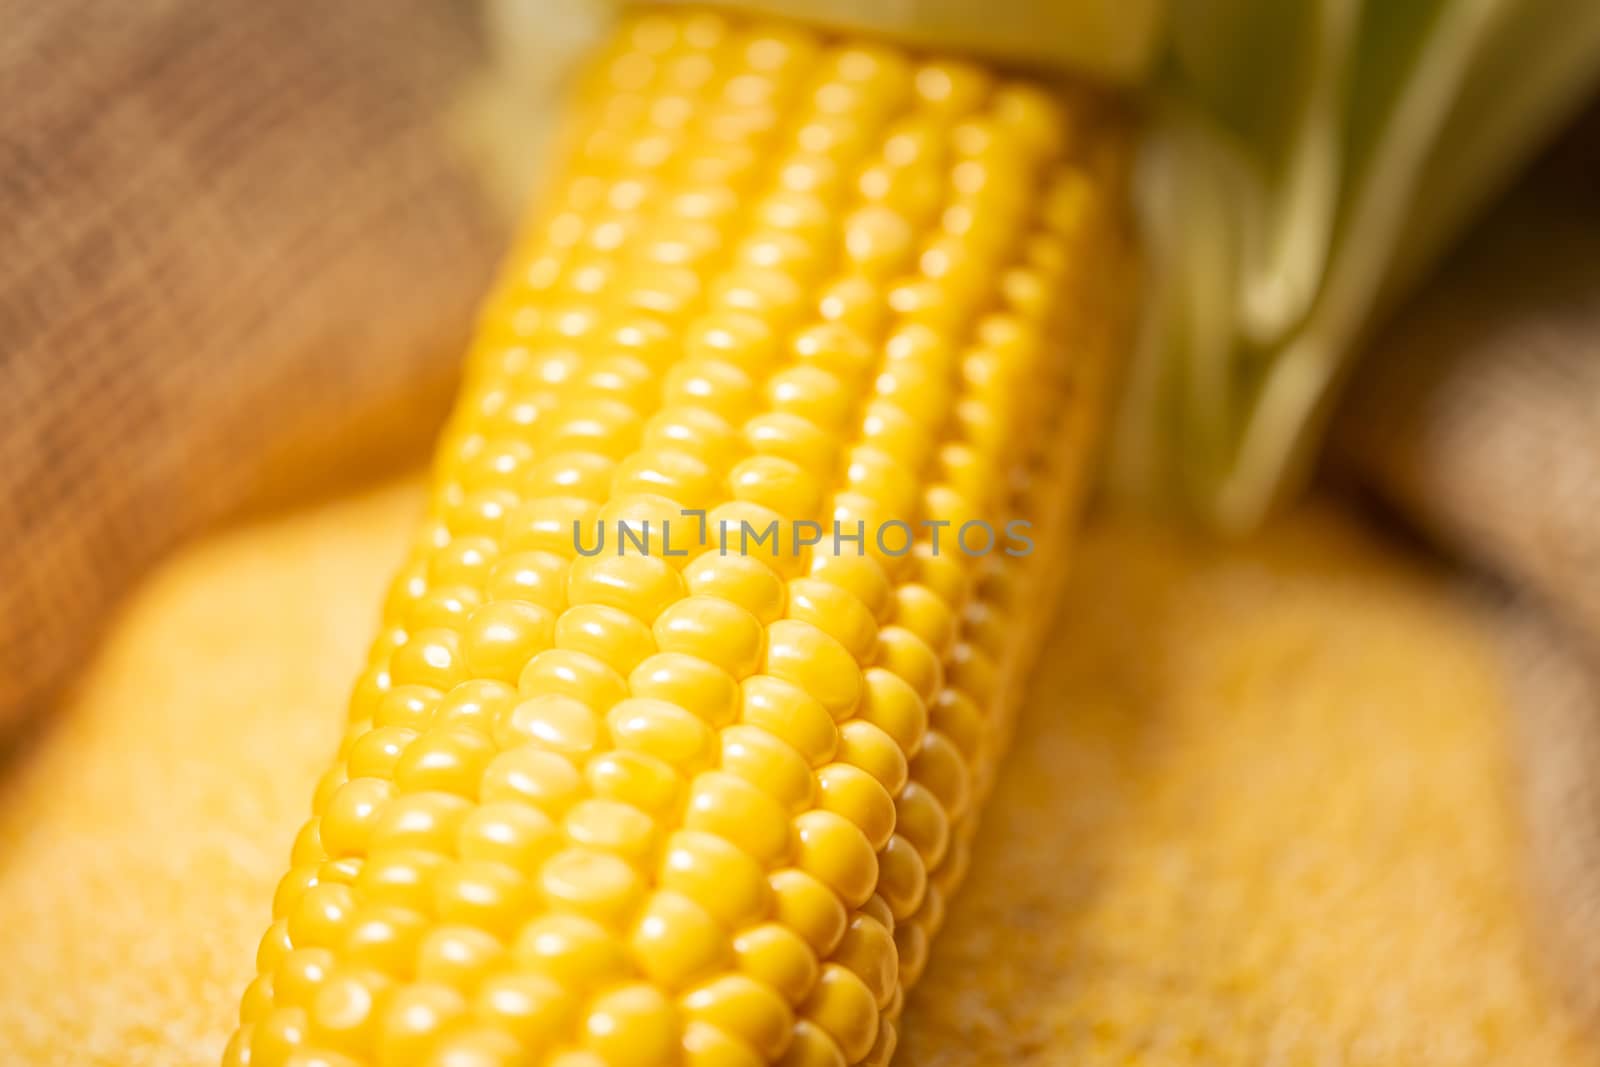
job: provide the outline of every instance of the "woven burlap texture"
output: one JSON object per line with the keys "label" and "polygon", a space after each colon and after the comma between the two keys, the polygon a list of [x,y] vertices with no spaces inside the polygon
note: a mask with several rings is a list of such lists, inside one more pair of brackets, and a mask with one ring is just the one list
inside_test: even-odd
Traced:
{"label": "woven burlap texture", "polygon": [[136,3],[0,1],[0,372],[0,732],[74,673],[125,587],[176,540],[249,502],[282,496],[359,462],[423,448],[446,405],[462,339],[497,249],[471,179],[452,153],[439,120],[454,87],[477,63],[476,9],[468,3],[146,0]]}
{"label": "woven burlap texture", "polygon": [[1336,460],[1445,549],[1497,577],[1505,591],[1494,621],[1504,648],[1516,714],[1508,735],[1519,759],[1536,916],[1572,995],[1600,1026],[1600,995],[1592,978],[1600,967],[1600,738],[1600,200],[1600,110],[1597,106],[1521,183],[1368,353],[1335,433]]}

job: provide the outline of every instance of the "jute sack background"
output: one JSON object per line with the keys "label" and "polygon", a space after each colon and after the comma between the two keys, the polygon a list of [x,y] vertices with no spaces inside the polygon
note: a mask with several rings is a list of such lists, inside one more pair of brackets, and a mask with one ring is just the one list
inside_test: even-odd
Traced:
{"label": "jute sack background", "polygon": [[1600,200],[1600,107],[1593,108],[1515,189],[1366,353],[1334,434],[1335,460],[1447,552],[1497,578],[1504,595],[1492,622],[1505,650],[1513,712],[1509,734],[1521,771],[1535,916],[1576,1000],[1600,1026],[1600,788]]}
{"label": "jute sack background", "polygon": [[125,588],[161,553],[188,533],[243,506],[323,484],[352,468],[422,454],[446,405],[474,302],[483,289],[500,241],[470,174],[441,128],[445,105],[479,59],[477,5],[460,0],[273,0],[142,0],[138,3],[0,0],[0,337],[0,734],[74,673]]}

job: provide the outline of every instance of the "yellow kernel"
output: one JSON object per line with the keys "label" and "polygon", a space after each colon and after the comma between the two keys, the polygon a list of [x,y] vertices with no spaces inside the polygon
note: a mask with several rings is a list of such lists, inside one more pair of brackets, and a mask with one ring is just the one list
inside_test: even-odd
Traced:
{"label": "yellow kernel", "polygon": [[471,587],[457,586],[430,589],[408,604],[402,617],[403,626],[391,631],[388,640],[391,655],[410,640],[410,633],[427,629],[453,629],[459,627],[482,604],[482,595]]}
{"label": "yellow kernel", "polygon": [[642,752],[660,759],[680,769],[691,770],[704,764],[710,756],[715,737],[710,727],[693,714],[673,704],[649,698],[630,698],[619,702],[607,713],[606,722],[615,744],[622,749]]}
{"label": "yellow kernel", "polygon": [[513,440],[499,440],[486,443],[470,460],[462,464],[460,472],[461,486],[467,491],[479,491],[489,489],[509,490],[515,488],[532,459],[533,451],[525,442]]}
{"label": "yellow kernel", "polygon": [[678,572],[660,558],[653,556],[631,555],[585,558],[574,562],[568,576],[568,601],[574,605],[591,603],[607,605],[625,611],[648,625],[664,608],[684,595],[684,581]]}
{"label": "yellow kernel", "polygon": [[800,578],[789,582],[787,617],[814,626],[839,643],[859,664],[869,663],[876,644],[878,629],[877,622],[863,602],[844,587],[815,578]]}
{"label": "yellow kernel", "polygon": [[761,414],[747,422],[743,429],[744,438],[752,450],[759,455],[777,457],[790,461],[815,474],[831,473],[838,446],[832,437],[814,424],[796,415],[779,412]]}
{"label": "yellow kernel", "polygon": [[894,459],[906,470],[919,470],[924,459],[931,449],[927,428],[897,402],[876,397],[868,403],[862,421],[862,440]]}
{"label": "yellow kernel", "polygon": [[784,1067],[845,1067],[849,1064],[835,1039],[821,1027],[806,1019],[800,1019],[795,1025],[788,1048],[781,1062]]}
{"label": "yellow kernel", "polygon": [[660,888],[675,890],[703,906],[727,927],[735,927],[754,920],[765,914],[770,895],[764,870],[756,861],[732,844],[714,835],[691,831],[677,831],[669,839],[658,877]]}
{"label": "yellow kernel", "polygon": [[633,929],[629,943],[632,957],[648,978],[670,990],[679,989],[726,966],[731,956],[727,935],[712,914],[688,896],[672,890],[659,890],[651,895]]}
{"label": "yellow kernel", "polygon": [[518,683],[521,692],[535,699],[542,697],[562,697],[581,704],[598,712],[603,712],[627,695],[626,683],[622,675],[604,661],[590,654],[570,649],[550,649],[535,656],[523,671]]}
{"label": "yellow kernel", "polygon": [[289,936],[287,919],[276,919],[270,926],[259,944],[256,960],[257,973],[270,972],[276,965],[294,946]]}
{"label": "yellow kernel", "polygon": [[[646,424],[643,446],[658,449],[670,448],[696,457],[712,468],[740,450],[738,434],[727,421],[713,412],[695,407],[673,407],[659,412]],[[674,532],[674,551],[679,540]],[[682,523],[689,525],[693,520],[685,518]]]}
{"label": "yellow kernel", "polygon": [[934,555],[929,545],[920,543],[914,551],[916,580],[933,591],[935,595],[950,604],[968,602],[969,575],[958,553],[942,552]]}
{"label": "yellow kernel", "polygon": [[387,851],[367,858],[354,884],[358,896],[366,905],[392,907],[428,914],[432,912],[431,880],[446,861],[440,854],[423,851]]}
{"label": "yellow kernel", "polygon": [[712,1026],[692,1020],[685,1027],[683,1041],[684,1067],[763,1067],[764,1061],[748,1045]]}
{"label": "yellow kernel", "polygon": [[252,1024],[266,1017],[272,1009],[274,1000],[273,981],[272,973],[266,972],[257,975],[248,985],[241,999],[239,1016],[242,1024]]}
{"label": "yellow kernel", "polygon": [[942,664],[935,652],[912,631],[897,625],[889,625],[880,630],[876,660],[878,665],[906,682],[923,702],[932,700],[944,683],[944,673]]}
{"label": "yellow kernel", "polygon": [[767,400],[774,410],[795,415],[813,422],[825,429],[843,427],[848,420],[854,401],[852,393],[836,375],[814,366],[792,365],[775,374],[769,379],[765,389]]}
{"label": "yellow kernel", "polygon": [[[533,427],[535,450],[540,455],[554,455],[566,452],[585,452],[616,460],[626,456],[636,448],[642,431],[642,420],[636,411],[617,399],[599,395],[587,397],[572,397],[558,408],[552,408]],[[537,499],[548,506],[543,512],[533,511],[530,516],[546,515],[558,524],[555,532],[566,534],[570,544],[572,530],[571,522],[587,515],[589,502],[579,497],[556,496]],[[554,547],[544,544],[525,544],[523,548],[559,551],[559,540]],[[519,508],[507,522],[514,526],[524,525],[517,520],[524,510]]]}
{"label": "yellow kernel", "polygon": [[955,636],[956,621],[948,603],[926,586],[913,583],[899,587],[895,593],[895,623],[913,633],[936,654],[942,654],[950,648]]}
{"label": "yellow kernel", "polygon": [[452,852],[461,821],[471,808],[469,801],[459,796],[443,792],[420,792],[396,797],[386,805],[371,831],[369,846],[372,851],[389,850],[421,850],[447,854]]}
{"label": "yellow kernel", "polygon": [[967,642],[958,642],[950,653],[949,685],[968,693],[981,704],[992,705],[995,701],[999,685],[999,669],[992,656],[981,649]]}
{"label": "yellow kernel", "polygon": [[[894,456],[876,445],[866,444],[849,450],[845,478],[849,491],[873,499],[894,515],[910,514],[916,499],[913,474]],[[906,543],[916,536],[916,529],[901,529],[891,540],[887,531],[874,538],[874,547],[884,546],[891,552],[904,554]]]}
{"label": "yellow kernel", "polygon": [[[628,683],[633,696],[664,701],[681,707],[714,728],[720,728],[734,721],[738,716],[740,695],[738,683],[728,672],[709,659],[683,651],[663,651],[641,662],[629,676]],[[669,639],[664,643],[679,647],[689,644],[681,627],[675,623]],[[658,630],[662,628],[662,622],[684,605],[705,598],[691,597],[663,613],[656,623]],[[764,637],[758,626],[757,639]],[[741,609],[728,605],[734,612]]]}
{"label": "yellow kernel", "polygon": [[[773,272],[784,272],[798,280],[811,280],[822,261],[822,250],[818,245],[795,233],[775,228],[756,229],[740,243],[735,252],[736,261],[742,267],[748,267],[758,272],[758,277],[767,277]],[[725,289],[719,296],[722,301],[727,302],[732,293]],[[785,307],[784,314],[792,314],[797,308]],[[798,295],[785,292],[785,301]]]}
{"label": "yellow kernel", "polygon": [[676,363],[668,371],[663,383],[663,406],[697,407],[713,413],[734,424],[741,423],[751,415],[756,401],[755,385],[749,375],[737,366],[723,361],[702,359]]}
{"label": "yellow kernel", "polygon": [[859,380],[875,363],[877,355],[873,348],[856,329],[844,322],[828,321],[807,328],[796,335],[791,343],[791,349],[797,362],[803,365],[812,366],[848,381]]}
{"label": "yellow kernel", "polygon": [[[557,614],[566,606],[565,593],[566,562],[561,556],[549,551],[530,551],[504,557],[496,564],[487,581],[486,590],[491,599],[525,601]],[[572,529],[569,524],[567,545],[571,544]]]}
{"label": "yellow kernel", "polygon": [[466,670],[461,654],[459,638],[454,631],[443,629],[427,629],[417,633],[391,657],[390,672],[395,686],[408,685],[426,686],[440,692],[446,691],[466,677]]}
{"label": "yellow kernel", "polygon": [[[574,392],[577,397],[602,397],[618,401],[637,411],[646,409],[654,404],[658,391],[658,381],[650,366],[640,359],[626,355],[610,355],[596,358],[587,363]],[[524,496],[568,494],[597,500],[603,499],[607,472],[615,468],[610,458],[587,452],[560,453],[532,466],[523,487]]]}
{"label": "yellow kernel", "polygon": [[379,1020],[376,1045],[377,1062],[385,1064],[422,1064],[441,1034],[453,1023],[466,1014],[466,1004],[460,993],[447,986],[431,983],[418,983],[396,988],[387,1000]]}
{"label": "yellow kernel", "polygon": [[549,693],[524,700],[511,708],[494,726],[495,742],[503,748],[511,749],[521,745],[532,745],[547,751],[573,757],[580,757],[594,750],[601,736],[601,720],[589,704],[576,697]]}
{"label": "yellow kernel", "polygon": [[393,778],[397,787],[408,792],[437,792],[476,800],[483,771],[497,750],[484,734],[468,727],[438,727],[421,735],[409,745],[396,764]]}
{"label": "yellow kernel", "polygon": [[990,103],[991,110],[997,122],[1007,130],[1039,160],[1060,156],[1067,142],[1066,113],[1059,100],[1043,89],[1021,82],[1008,82],[996,88]]}
{"label": "yellow kernel", "polygon": [[[575,497],[593,501],[603,501],[611,483],[616,461],[604,455],[585,451],[567,451],[548,456],[532,465],[522,485],[523,492],[529,497]],[[615,374],[611,377],[598,377],[598,384],[613,392],[624,384],[624,380]]]}
{"label": "yellow kernel", "polygon": [[796,817],[793,823],[797,839],[797,866],[831,887],[849,907],[858,907],[872,895],[878,875],[878,865],[873,849],[861,830],[842,816],[830,811],[815,810]]}
{"label": "yellow kernel", "polygon": [[927,867],[917,849],[905,838],[896,833],[879,853],[879,892],[890,907],[893,917],[898,921],[914,915],[922,904],[927,887]]}
{"label": "yellow kernel", "polygon": [[738,966],[741,971],[766,984],[792,1004],[800,1002],[810,991],[820,969],[815,950],[795,930],[779,922],[768,922],[742,931],[736,937],[733,944]]}
{"label": "yellow kernel", "polygon": [[791,682],[811,695],[837,719],[842,719],[855,709],[863,692],[861,671],[847,649],[834,638],[812,624],[791,619],[782,619],[769,626],[764,668],[766,674]]}
{"label": "yellow kernel", "polygon": [[274,970],[272,983],[274,1004],[279,1007],[305,1008],[309,1006],[316,992],[327,979],[335,964],[335,954],[326,948],[301,946],[286,954]]}
{"label": "yellow kernel", "polygon": [[876,1001],[863,981],[847,968],[834,963],[823,964],[817,984],[801,1009],[805,1017],[827,1033],[836,1041],[848,1062],[857,1062],[870,1050],[877,1035],[879,1015]]}
{"label": "yellow kernel", "polygon": [[930,709],[930,725],[951,742],[959,756],[971,767],[975,767],[984,756],[986,724],[983,712],[967,695],[947,688],[941,691]]}
{"label": "yellow kernel", "polygon": [[684,340],[684,358],[731,363],[750,374],[764,374],[777,358],[777,340],[766,320],[744,310],[717,310],[702,316],[689,325]]}
{"label": "yellow kernel", "polygon": [[840,732],[827,708],[797,684],[771,675],[755,675],[745,680],[741,686],[743,696],[740,722],[765,730],[789,745],[813,766],[826,762],[834,756],[840,741]]}
{"label": "yellow kernel", "polygon": [[[642,450],[631,455],[617,465],[611,484],[611,492],[618,495],[653,494],[669,498],[688,509],[702,509],[714,503],[718,495],[718,478],[710,466],[692,453],[670,449]],[[663,535],[659,529],[641,530],[630,528],[629,533],[637,537],[637,541],[625,538],[619,529],[605,531],[614,541],[612,552],[661,551],[659,539]]]}
{"label": "yellow kernel", "polygon": [[473,998],[472,1007],[474,1016],[509,1035],[526,1050],[536,1053],[551,1047],[564,1035],[574,1019],[577,1008],[576,998],[559,983],[544,975],[532,974],[500,974],[486,979]]}
{"label": "yellow kernel", "polygon": [[436,876],[434,885],[436,914],[445,923],[471,926],[501,937],[509,936],[527,911],[531,891],[526,881],[516,869],[497,863],[479,860],[464,860],[447,864]]}
{"label": "yellow kernel", "polygon": [[879,277],[898,272],[909,260],[916,234],[909,221],[897,211],[883,205],[870,205],[858,209],[845,220],[843,233],[845,254],[854,269],[869,277]]}
{"label": "yellow kernel", "polygon": [[474,989],[496,968],[504,963],[506,951],[500,940],[486,931],[467,925],[436,925],[424,935],[417,949],[416,980],[423,983],[438,983],[465,993]]}
{"label": "yellow kernel", "polygon": [[223,1067],[249,1067],[255,1027],[253,1022],[243,1022],[230,1039],[223,1052],[222,1061]]}
{"label": "yellow kernel", "polygon": [[873,724],[889,735],[910,758],[920,750],[927,729],[928,715],[926,704],[914,686],[899,674],[882,667],[872,667],[865,672],[866,691],[859,714],[860,719]]}
{"label": "yellow kernel", "polygon": [[864,770],[845,763],[833,763],[817,771],[818,804],[821,809],[841,815],[862,831],[874,851],[883,848],[894,830],[896,815],[893,799],[878,781]]}
{"label": "yellow kernel", "polygon": [[550,646],[555,619],[550,612],[531,603],[519,601],[497,601],[476,608],[466,622],[463,631],[463,644],[467,667],[476,675],[513,683],[534,654]]}
{"label": "yellow kernel", "polygon": [[483,802],[510,801],[531,804],[550,814],[560,813],[576,799],[581,783],[579,773],[565,757],[530,745],[502,752],[485,769],[480,795]]}
{"label": "yellow kernel", "polygon": [[340,949],[342,962],[369,968],[396,978],[410,978],[420,942],[428,928],[428,921],[422,914],[400,907],[367,905],[356,914]]}
{"label": "yellow kernel", "polygon": [[583,1026],[585,1047],[616,1067],[649,1067],[672,1062],[679,1048],[681,1025],[676,1008],[658,989],[641,982],[618,987],[595,998]]}
{"label": "yellow kernel", "polygon": [[899,957],[899,973],[901,977],[901,989],[908,989],[916,984],[928,962],[928,932],[920,920],[899,922],[894,928],[894,951]]}
{"label": "yellow kernel", "polygon": [[309,1024],[306,1011],[299,1007],[279,1007],[255,1022],[249,1064],[264,1067],[280,1067],[288,1064],[295,1051],[305,1043]]}
{"label": "yellow kernel", "polygon": [[323,845],[330,857],[365,856],[369,837],[385,806],[395,794],[395,784],[380,778],[357,778],[338,786],[322,813],[320,831]]}
{"label": "yellow kernel", "polygon": [[625,674],[656,650],[650,628],[633,616],[619,609],[601,604],[581,604],[568,609],[556,623],[554,638],[557,647],[586,653],[604,662],[620,674]]}
{"label": "yellow kernel", "polygon": [[[415,730],[394,726],[386,726],[367,730],[358,737],[350,747],[347,759],[349,773],[354,777],[392,778],[395,764],[409,743],[419,735]],[[320,839],[315,846],[321,850]]]}
{"label": "yellow kernel", "polygon": [[[626,493],[613,496],[601,509],[601,520],[610,536],[608,553],[615,558],[619,553],[634,560],[643,554],[658,562],[665,560],[674,569],[703,547],[698,526],[685,512],[684,505],[663,495],[651,493]],[[673,588],[677,588],[670,578],[660,578]],[[622,539],[616,540],[620,530]]]}
{"label": "yellow kernel", "polygon": [[446,546],[434,552],[427,561],[427,572],[430,586],[462,585],[481,588],[497,561],[499,549],[495,541],[487,537],[462,536],[453,540]]}
{"label": "yellow kernel", "polygon": [[900,792],[896,799],[897,817],[897,835],[904,837],[914,845],[930,870],[937,869],[950,843],[950,820],[936,797],[916,781],[910,781]]}
{"label": "yellow kernel", "polygon": [[337,883],[323,883],[306,889],[288,918],[288,934],[298,949],[336,949],[346,936],[355,907],[355,895],[348,886]]}
{"label": "yellow kernel", "polygon": [[857,915],[851,921],[845,935],[833,955],[832,962],[844,967],[860,979],[880,1009],[886,1006],[894,995],[898,982],[898,959],[894,941],[888,927],[867,915]]}
{"label": "yellow kernel", "polygon": [[524,804],[503,801],[478,805],[464,817],[458,830],[457,851],[463,860],[495,862],[527,875],[535,874],[540,863],[559,847],[562,837],[555,822],[542,811]]}
{"label": "yellow kernel", "polygon": [[922,746],[912,761],[911,770],[913,777],[935,797],[950,819],[958,821],[967,810],[971,795],[971,773],[964,758],[951,740],[935,729],[925,735]]}
{"label": "yellow kernel", "polygon": [[393,983],[387,976],[370,970],[345,970],[334,975],[319,989],[308,1010],[309,1034],[313,1043],[349,1056],[366,1058],[371,1056],[379,1028],[379,1018]]}
{"label": "yellow kernel", "polygon": [[615,800],[591,798],[578,802],[566,814],[564,825],[568,836],[574,844],[613,853],[641,867],[645,866],[652,855],[657,841],[657,827],[650,817],[632,806]]}
{"label": "yellow kernel", "polygon": [[729,472],[728,485],[735,499],[759,504],[790,520],[808,518],[819,512],[822,498],[822,488],[817,479],[801,464],[774,455],[757,455],[742,460]]}
{"label": "yellow kernel", "polygon": [[[431,726],[442,697],[438,690],[416,685],[400,685],[390,689],[378,699],[372,722],[378,727],[395,727],[407,729],[414,732],[424,730]],[[319,811],[322,805],[315,805]]]}
{"label": "yellow kernel", "polygon": [[786,857],[791,842],[787,813],[779,803],[756,786],[732,774],[721,771],[708,771],[699,775],[692,784],[683,822],[685,829],[715,834],[735,844],[759,862],[769,865]]}
{"label": "yellow kernel", "polygon": [[697,557],[685,568],[684,577],[692,594],[718,597],[743,607],[765,625],[782,616],[785,600],[785,585],[772,566],[753,556],[723,553],[713,548]]}
{"label": "yellow kernel", "polygon": [[662,652],[683,654],[703,660],[740,679],[752,674],[760,665],[765,636],[760,621],[747,610],[732,602],[714,596],[691,596],[666,608],[653,624],[656,645]]}
{"label": "yellow kernel", "polygon": [[788,1040],[794,1017],[789,1005],[767,985],[745,974],[726,974],[713,979],[687,992],[679,1001],[686,1018],[710,1025],[741,1040],[770,1061],[780,1056]]}
{"label": "yellow kernel", "polygon": [[880,561],[866,554],[836,553],[817,553],[810,566],[810,577],[847,591],[881,622],[887,612],[891,601],[891,588],[889,579]]}
{"label": "yellow kernel", "polygon": [[889,310],[884,294],[874,280],[858,275],[847,275],[825,286],[818,303],[819,313],[826,322],[845,326],[863,338],[874,338],[881,332]]}
{"label": "yellow kernel", "polygon": [[835,891],[827,884],[802,869],[790,868],[774,872],[769,880],[774,902],[773,915],[777,921],[803,938],[818,957],[829,956],[842,937],[847,925],[846,911]]}
{"label": "yellow kernel", "polygon": [[516,1067],[525,1061],[520,1045],[506,1033],[491,1026],[457,1026],[443,1034],[433,1046],[427,1062],[430,1067]]}
{"label": "yellow kernel", "polygon": [[670,764],[644,753],[627,751],[610,751],[595,756],[585,765],[584,776],[591,790],[598,796],[616,800],[648,813],[663,815],[674,809],[682,787],[682,780]]}
{"label": "yellow kernel", "polygon": [[[518,506],[506,519],[506,542],[515,552],[503,560],[491,577],[491,586],[499,588],[508,580],[503,572],[509,564],[552,557],[562,560],[571,557],[575,542],[581,539],[584,544],[592,544],[599,505],[583,498],[562,496],[531,499]],[[536,601],[550,610],[558,610],[560,606],[541,597]],[[539,581],[538,577],[521,572],[520,577],[527,581]],[[514,598],[533,600],[537,599],[522,592]],[[565,563],[559,571],[553,578],[565,574]],[[535,574],[542,576],[547,572],[542,569]]]}
{"label": "yellow kernel", "polygon": [[810,766],[796,749],[771,732],[750,724],[734,724],[720,731],[720,768],[758,787],[772,797],[788,812],[796,813],[810,806],[815,788]]}
{"label": "yellow kernel", "polygon": [[550,906],[609,923],[617,920],[636,904],[645,887],[637,872],[625,861],[615,856],[589,848],[573,847],[557,853],[546,862],[540,876],[540,887]]}

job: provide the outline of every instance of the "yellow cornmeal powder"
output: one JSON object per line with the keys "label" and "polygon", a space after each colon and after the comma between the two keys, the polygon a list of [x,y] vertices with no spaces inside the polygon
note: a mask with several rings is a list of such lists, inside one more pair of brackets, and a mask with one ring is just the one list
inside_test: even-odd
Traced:
{"label": "yellow cornmeal powder", "polygon": [[[1329,507],[1318,507],[1237,548],[1206,547],[1132,524],[1101,521],[1091,529],[1014,747],[986,815],[974,866],[909,1008],[898,1065],[1008,1064],[1561,1065],[1587,1062],[1527,949],[1496,680],[1469,610],[1443,580],[1375,544]],[[71,703],[7,762],[0,811],[0,1063],[119,1065],[212,1063],[232,1025],[277,874],[340,728],[346,696],[376,619],[378,601],[421,504],[410,486],[370,492],[225,533],[195,547],[154,575],[124,614]]]}

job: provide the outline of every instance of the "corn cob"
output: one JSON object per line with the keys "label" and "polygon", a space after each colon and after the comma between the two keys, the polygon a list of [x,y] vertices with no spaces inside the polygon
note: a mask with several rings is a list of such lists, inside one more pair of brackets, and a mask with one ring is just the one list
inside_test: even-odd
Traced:
{"label": "corn cob", "polygon": [[[788,25],[677,11],[633,16],[620,27],[581,86],[565,171],[518,243],[480,324],[457,408],[438,447],[429,515],[384,605],[383,628],[351,699],[349,729],[293,851],[224,1062],[231,1065],[833,1065],[887,1062],[901,1007],[963,868],[1069,530],[1127,286],[1116,129],[1086,93],[1073,99],[969,64],[821,37]],[[1006,523],[1025,520],[1032,554]]]}

